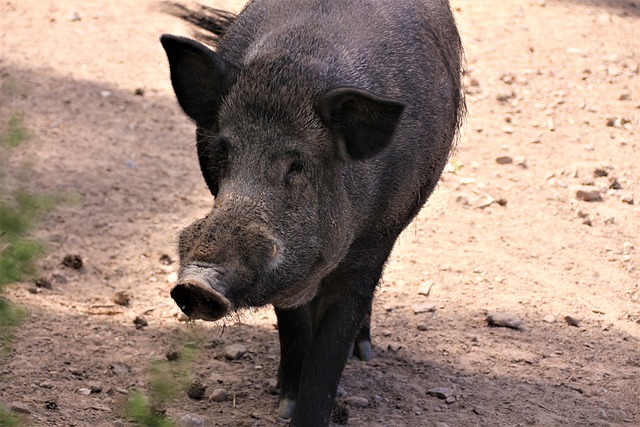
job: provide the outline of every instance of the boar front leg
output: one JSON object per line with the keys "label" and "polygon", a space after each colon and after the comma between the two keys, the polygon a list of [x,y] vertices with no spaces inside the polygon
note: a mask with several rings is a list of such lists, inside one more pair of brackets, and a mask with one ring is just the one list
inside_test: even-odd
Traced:
{"label": "boar front leg", "polygon": [[280,345],[280,361],[278,375],[279,398],[278,417],[283,418],[289,418],[293,416],[298,390],[300,375],[304,358],[310,343],[312,334],[312,320],[309,305],[304,306],[291,310],[275,309],[277,321]]}
{"label": "boar front leg", "polygon": [[373,294],[382,270],[381,265],[377,272],[367,271],[350,272],[346,275],[336,275],[324,280],[322,293],[315,302],[313,321],[313,335],[302,364],[299,386],[291,426],[329,426],[330,419],[338,384],[354,341],[359,331],[365,316],[370,307]]}

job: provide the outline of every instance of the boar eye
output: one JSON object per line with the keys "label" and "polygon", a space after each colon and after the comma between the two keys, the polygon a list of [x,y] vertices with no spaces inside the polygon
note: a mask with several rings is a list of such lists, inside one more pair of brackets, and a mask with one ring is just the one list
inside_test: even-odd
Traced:
{"label": "boar eye", "polygon": [[301,162],[298,160],[294,160],[290,165],[286,174],[285,179],[287,183],[291,183],[299,173],[303,171],[303,166]]}

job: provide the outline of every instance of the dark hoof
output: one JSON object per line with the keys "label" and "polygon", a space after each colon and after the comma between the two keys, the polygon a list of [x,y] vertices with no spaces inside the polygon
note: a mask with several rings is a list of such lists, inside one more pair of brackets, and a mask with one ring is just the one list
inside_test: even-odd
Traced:
{"label": "dark hoof", "polygon": [[277,417],[280,418],[287,419],[292,417],[295,409],[295,401],[288,398],[282,398],[279,402]]}
{"label": "dark hoof", "polygon": [[371,342],[368,340],[362,340],[355,343],[353,354],[361,360],[366,362],[371,360],[373,356],[372,351]]}

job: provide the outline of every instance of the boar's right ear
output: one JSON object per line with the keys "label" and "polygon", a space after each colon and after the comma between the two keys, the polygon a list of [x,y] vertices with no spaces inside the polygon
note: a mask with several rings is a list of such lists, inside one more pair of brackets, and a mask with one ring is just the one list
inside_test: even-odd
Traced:
{"label": "boar's right ear", "polygon": [[339,155],[344,158],[354,160],[361,160],[369,158],[378,153],[391,141],[404,108],[404,104],[390,99],[378,97],[362,90],[351,88],[338,88],[325,93],[320,102],[320,116],[328,127],[337,145]]}
{"label": "boar's right ear", "polygon": [[202,44],[190,39],[164,34],[160,39],[169,60],[172,84],[179,103],[186,114],[192,118],[200,128],[211,128],[216,124],[218,111],[224,97],[228,92],[236,77],[236,67]]}

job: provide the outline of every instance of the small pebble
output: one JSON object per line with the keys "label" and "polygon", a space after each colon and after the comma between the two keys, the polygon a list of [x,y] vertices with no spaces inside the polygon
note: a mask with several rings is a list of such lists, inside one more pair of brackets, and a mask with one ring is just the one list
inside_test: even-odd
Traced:
{"label": "small pebble", "polygon": [[93,384],[89,386],[92,393],[100,393],[103,389],[103,387],[101,385],[97,384]]}
{"label": "small pebble", "polygon": [[69,372],[73,375],[79,378],[85,378],[85,374],[83,370],[77,368],[71,367],[70,369],[69,367]]}
{"label": "small pebble", "polygon": [[274,379],[270,379],[266,381],[266,390],[268,394],[273,395],[279,395],[280,390],[277,385],[277,381]]}
{"label": "small pebble", "polygon": [[141,329],[149,325],[146,319],[142,316],[138,316],[133,320],[134,326],[135,324],[136,329]]}
{"label": "small pebble", "polygon": [[442,387],[438,387],[436,388],[432,388],[427,391],[427,394],[430,396],[436,397],[439,399],[445,400],[448,398],[453,396],[452,390],[447,388]]}
{"label": "small pebble", "polygon": [[46,278],[37,278],[34,283],[37,288],[42,288],[51,290],[53,286],[50,280]]}
{"label": "small pebble", "polygon": [[601,201],[603,200],[601,195],[599,191],[595,190],[591,190],[581,189],[576,191],[575,195],[578,200],[581,200],[587,202],[592,202]]}
{"label": "small pebble", "polygon": [[337,397],[344,397],[348,394],[346,390],[343,386],[339,385],[337,389]]}
{"label": "small pebble", "polygon": [[212,400],[216,402],[222,402],[226,401],[228,397],[228,393],[225,389],[219,388],[213,391],[210,396],[210,400]]}
{"label": "small pebble", "polygon": [[199,417],[193,414],[185,414],[180,418],[179,423],[180,427],[204,427],[204,421]]}
{"label": "small pebble", "polygon": [[114,303],[115,303],[122,306],[128,306],[130,302],[131,298],[129,294],[123,291],[119,291],[114,294],[113,299]]}
{"label": "small pebble", "polygon": [[619,190],[623,188],[619,181],[614,177],[613,176],[610,180],[609,188],[615,190]]}
{"label": "small pebble", "polygon": [[345,399],[345,401],[349,406],[363,408],[368,407],[369,403],[368,399],[363,397],[357,396],[350,396]]}
{"label": "small pebble", "polygon": [[478,407],[474,407],[472,411],[476,414],[482,416],[486,415],[485,414],[485,410],[482,408]]}
{"label": "small pebble", "polygon": [[135,95],[138,96],[144,96],[145,90],[141,88],[136,88],[134,92]]}
{"label": "small pebble", "polygon": [[223,352],[225,358],[229,360],[237,360],[245,354],[247,350],[245,346],[241,344],[233,344],[224,347]]}
{"label": "small pebble", "polygon": [[395,343],[390,343],[389,345],[388,343],[387,349],[392,352],[397,352],[403,347],[399,344]]}
{"label": "small pebble", "polygon": [[568,325],[576,327],[579,327],[580,323],[581,322],[577,319],[571,316],[565,316],[564,319]]}
{"label": "small pebble", "polygon": [[78,394],[86,395],[90,395],[91,393],[91,389],[89,388],[79,388],[77,391]]}
{"label": "small pebble", "polygon": [[491,313],[485,318],[490,326],[501,327],[506,327],[514,329],[520,329],[522,326],[522,322],[521,318],[516,315],[508,313]]}
{"label": "small pebble", "polygon": [[196,379],[191,384],[187,390],[187,394],[190,398],[195,400],[199,400],[203,399],[206,391],[206,386],[201,383],[200,380]]}
{"label": "small pebble", "polygon": [[509,164],[513,163],[513,158],[509,156],[501,156],[496,158],[496,163],[504,165],[505,164]]}
{"label": "small pebble", "polygon": [[22,402],[18,402],[16,401],[17,402],[12,402],[9,407],[9,409],[13,412],[26,414],[30,414],[32,412],[28,404]]}
{"label": "small pebble", "polygon": [[596,177],[604,177],[608,176],[609,172],[604,168],[596,168],[593,172],[593,176]]}
{"label": "small pebble", "polygon": [[415,314],[418,314],[430,312],[435,312],[436,310],[436,306],[432,304],[424,303],[419,303],[421,304],[416,304],[412,305],[412,309]]}
{"label": "small pebble", "polygon": [[74,11],[69,15],[67,19],[72,22],[80,21],[81,19],[78,13]]}
{"label": "small pebble", "polygon": [[427,331],[428,329],[428,325],[425,323],[418,323],[416,326],[417,330],[422,331]]}
{"label": "small pebble", "polygon": [[544,322],[549,323],[555,323],[556,321],[556,317],[552,315],[548,315],[543,318],[543,320]]}
{"label": "small pebble", "polygon": [[450,396],[445,399],[445,403],[450,404],[452,404],[456,402],[456,398],[454,396]]}
{"label": "small pebble", "polygon": [[620,198],[622,202],[627,204],[632,205],[634,204],[634,199],[632,195],[624,195]]}
{"label": "small pebble", "polygon": [[505,103],[515,98],[516,96],[515,91],[511,91],[509,92],[502,92],[497,94],[495,99],[501,103]]}
{"label": "small pebble", "polygon": [[514,159],[515,164],[519,166],[524,169],[526,169],[528,168],[528,164],[527,163],[526,158],[518,156]]}
{"label": "small pebble", "polygon": [[66,267],[68,267],[73,269],[78,270],[82,268],[83,264],[82,258],[78,255],[66,255],[63,259],[62,264]]}
{"label": "small pebble", "polygon": [[168,361],[175,361],[179,359],[180,357],[180,353],[176,351],[168,351],[165,355]]}
{"label": "small pebble", "polygon": [[130,374],[131,370],[131,368],[128,364],[121,362],[112,362],[111,364],[110,362],[110,367],[113,373],[117,375],[126,375]]}

